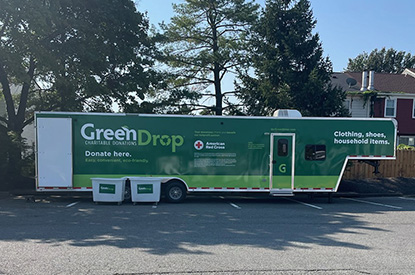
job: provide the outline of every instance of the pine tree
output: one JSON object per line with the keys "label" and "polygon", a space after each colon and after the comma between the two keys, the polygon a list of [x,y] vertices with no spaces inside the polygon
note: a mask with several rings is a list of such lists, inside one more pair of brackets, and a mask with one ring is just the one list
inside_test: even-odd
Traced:
{"label": "pine tree", "polygon": [[[225,109],[228,95],[235,91],[222,91],[222,81],[227,74],[234,72],[236,68],[240,66],[247,54],[246,50],[247,46],[244,38],[248,29],[256,18],[258,7],[252,1],[238,0],[187,0],[181,4],[173,5],[176,15],[171,19],[171,23],[162,26],[163,33],[159,37],[163,55],[162,62],[168,66],[169,70],[164,81],[167,85],[164,90],[169,94],[163,101],[171,106],[163,106],[174,109],[178,112],[190,112],[196,110],[202,110],[206,113],[213,113],[217,115],[222,115]],[[201,103],[202,98],[214,98],[215,104],[211,105]]]}
{"label": "pine tree", "polygon": [[318,34],[313,34],[312,31],[316,23],[308,0],[268,0],[259,21],[253,28],[251,40],[252,52],[256,53],[251,57],[255,75],[251,76],[247,73],[250,69],[240,73],[240,98],[246,105],[244,110],[247,114],[262,115],[269,115],[277,109],[288,108],[298,109],[304,116],[328,116],[345,114],[342,103],[345,97],[344,92],[331,86],[330,81],[332,66],[329,59],[323,57],[323,51]]}

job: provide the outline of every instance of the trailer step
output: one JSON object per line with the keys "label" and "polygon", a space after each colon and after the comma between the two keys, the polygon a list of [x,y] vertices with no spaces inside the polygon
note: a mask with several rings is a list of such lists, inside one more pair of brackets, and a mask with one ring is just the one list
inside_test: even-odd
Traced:
{"label": "trailer step", "polygon": [[275,190],[271,190],[270,192],[270,196],[278,197],[289,196],[294,196],[294,192],[293,194],[292,190],[277,189]]}

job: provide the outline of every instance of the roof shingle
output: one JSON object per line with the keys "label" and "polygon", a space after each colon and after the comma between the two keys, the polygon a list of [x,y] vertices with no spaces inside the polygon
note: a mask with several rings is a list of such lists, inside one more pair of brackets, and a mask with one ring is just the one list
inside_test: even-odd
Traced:
{"label": "roof shingle", "polygon": [[[389,92],[402,93],[415,94],[415,78],[408,74],[407,75],[401,74],[375,73],[374,78],[374,90],[380,92]],[[340,87],[347,91],[360,91],[362,84],[362,73],[356,72],[357,73],[347,72],[343,73],[332,73],[332,84]],[[352,86],[345,81],[349,78],[356,80],[356,84]],[[366,83],[369,84],[369,78]]]}

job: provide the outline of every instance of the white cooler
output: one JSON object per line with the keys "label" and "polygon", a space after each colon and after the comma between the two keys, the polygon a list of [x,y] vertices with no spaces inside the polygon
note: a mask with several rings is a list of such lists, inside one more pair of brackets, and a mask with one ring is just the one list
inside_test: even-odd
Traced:
{"label": "white cooler", "polygon": [[149,177],[129,177],[131,186],[131,199],[134,204],[137,202],[160,202],[161,178]]}
{"label": "white cooler", "polygon": [[125,179],[121,178],[91,178],[92,182],[93,196],[93,202],[116,202],[120,205],[124,199],[125,187]]}

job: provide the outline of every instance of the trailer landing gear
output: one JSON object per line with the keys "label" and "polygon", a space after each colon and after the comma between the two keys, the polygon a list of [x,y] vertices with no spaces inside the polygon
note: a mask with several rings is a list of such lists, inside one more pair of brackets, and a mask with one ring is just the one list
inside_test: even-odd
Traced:
{"label": "trailer landing gear", "polygon": [[328,202],[329,204],[333,202],[333,193],[329,192],[331,193],[328,193]]}

